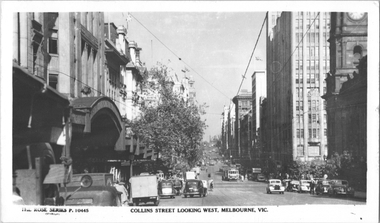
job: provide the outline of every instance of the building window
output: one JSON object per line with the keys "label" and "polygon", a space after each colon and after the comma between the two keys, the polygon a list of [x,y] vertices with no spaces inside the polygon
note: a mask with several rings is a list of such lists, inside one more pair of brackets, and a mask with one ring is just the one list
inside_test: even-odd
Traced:
{"label": "building window", "polygon": [[49,86],[55,89],[57,89],[58,79],[58,74],[49,74]]}
{"label": "building window", "polygon": [[327,129],[324,129],[324,136],[327,136]]}
{"label": "building window", "polygon": [[309,138],[312,138],[312,129],[309,129]]}
{"label": "building window", "polygon": [[316,129],[313,129],[313,138],[316,138]]}
{"label": "building window", "polygon": [[300,138],[300,129],[297,129],[297,138]]}
{"label": "building window", "polygon": [[58,35],[57,30],[52,30],[52,32],[51,36],[48,40],[48,53],[53,54],[58,54]]}

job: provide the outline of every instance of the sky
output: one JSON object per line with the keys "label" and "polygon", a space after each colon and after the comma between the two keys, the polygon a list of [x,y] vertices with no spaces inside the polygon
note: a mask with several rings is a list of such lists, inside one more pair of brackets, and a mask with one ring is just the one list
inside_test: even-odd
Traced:
{"label": "sky", "polygon": [[141,61],[146,63],[148,69],[160,62],[174,69],[179,78],[184,77],[185,73],[181,71],[186,67],[191,72],[186,72],[186,76],[192,76],[195,81],[195,86],[198,104],[207,104],[206,115],[202,116],[208,126],[204,135],[204,141],[211,137],[221,134],[221,122],[223,107],[232,103],[232,98],[236,96],[246,70],[249,64],[241,89],[251,90],[251,76],[255,70],[265,70],[266,55],[265,51],[266,43],[266,26],[265,24],[251,62],[249,61],[266,14],[265,12],[165,12],[132,12],[121,12],[105,12],[105,22],[112,22],[117,26],[123,25],[128,28],[127,35],[128,40],[137,42],[138,46],[142,48],[141,55]]}

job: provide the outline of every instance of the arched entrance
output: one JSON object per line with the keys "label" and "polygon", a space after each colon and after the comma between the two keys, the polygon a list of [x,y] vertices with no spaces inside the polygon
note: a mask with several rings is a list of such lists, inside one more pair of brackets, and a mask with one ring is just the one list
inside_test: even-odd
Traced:
{"label": "arched entrance", "polygon": [[79,98],[73,101],[73,111],[71,116],[72,120],[72,132],[71,153],[73,161],[73,165],[74,173],[81,173],[85,171],[94,172],[109,172],[107,162],[109,160],[120,158],[125,151],[124,140],[124,125],[118,109],[112,100],[107,97],[87,97],[85,98]]}

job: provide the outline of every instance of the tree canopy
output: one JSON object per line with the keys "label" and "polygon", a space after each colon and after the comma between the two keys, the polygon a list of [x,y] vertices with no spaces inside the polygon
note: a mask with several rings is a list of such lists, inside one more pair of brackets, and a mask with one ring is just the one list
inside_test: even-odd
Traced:
{"label": "tree canopy", "polygon": [[145,100],[141,105],[140,116],[135,120],[131,120],[130,124],[133,131],[147,147],[152,149],[160,154],[160,158],[168,168],[172,168],[178,163],[186,163],[189,168],[194,166],[200,158],[201,154],[199,148],[206,126],[205,122],[201,118],[201,114],[203,114],[205,105],[199,106],[189,102],[183,97],[181,92],[175,92],[173,89],[174,83],[167,67],[160,65],[152,68],[144,78],[143,84],[143,88],[148,89],[147,95],[152,96],[158,100],[152,101]]}

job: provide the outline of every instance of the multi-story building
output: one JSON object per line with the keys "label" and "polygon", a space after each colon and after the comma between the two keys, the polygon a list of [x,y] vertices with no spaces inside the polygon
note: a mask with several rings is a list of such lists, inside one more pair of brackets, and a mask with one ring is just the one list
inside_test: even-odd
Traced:
{"label": "multi-story building", "polygon": [[235,127],[236,116],[235,107],[236,107],[234,103],[232,103],[229,105],[228,114],[228,120],[227,137],[228,145],[227,143],[229,154],[229,159],[236,158],[238,157],[238,150],[236,146],[235,141],[237,139],[236,130],[235,132],[236,126]]}
{"label": "multi-story building", "polygon": [[262,102],[263,99],[266,98],[267,94],[266,77],[266,71],[255,71],[252,76],[252,125],[251,123],[252,128],[251,133],[252,131],[251,142],[252,148],[253,150],[251,154],[253,159],[254,165],[259,164],[259,149],[260,149],[258,144],[259,142],[259,135],[260,127],[261,115],[262,117],[260,106]]}
{"label": "multi-story building", "polygon": [[235,112],[234,132],[235,137],[234,142],[234,146],[233,150],[234,150],[233,154],[235,154],[234,159],[237,160],[242,158],[243,157],[245,159],[249,159],[248,154],[248,148],[243,148],[241,144],[242,143],[241,136],[241,119],[245,113],[249,111],[251,109],[252,105],[252,93],[245,89],[242,89],[239,94],[235,96],[232,100],[234,104]]}
{"label": "multi-story building", "polygon": [[366,159],[366,151],[367,145],[366,141],[367,111],[367,75],[366,66],[368,22],[368,18],[367,13],[355,12],[331,12],[330,51],[330,70],[326,78],[327,84],[327,91],[323,97],[327,101],[328,137],[329,149],[328,153],[329,157],[336,154],[340,155],[346,152],[350,153],[358,159],[362,157]]}
{"label": "multi-story building", "polygon": [[270,134],[270,139],[267,143],[271,156],[277,163],[277,167],[285,167],[290,161],[298,159],[305,160],[320,159],[327,154],[326,125],[326,111],[321,96],[326,90],[326,84],[323,78],[329,69],[329,45],[328,41],[330,26],[330,12],[268,12],[267,44],[267,90],[268,125],[267,134]]}
{"label": "multi-story building", "polygon": [[227,160],[229,156],[229,150],[228,131],[229,127],[228,123],[229,112],[229,108],[228,106],[224,106],[222,114],[222,127],[221,138],[222,144],[221,142],[222,153]]}
{"label": "multi-story building", "polygon": [[252,164],[252,125],[252,110],[250,109],[243,114],[242,114],[239,121],[240,121],[240,147],[242,152],[241,153],[241,157],[243,157],[246,159],[241,159],[241,164],[245,166],[246,168],[250,168]]}
{"label": "multi-story building", "polygon": [[[120,52],[106,52],[106,44],[108,49],[114,47],[105,39],[104,30],[104,13],[97,12],[53,13],[14,13],[14,52],[15,68],[21,67],[20,72],[29,77],[30,83],[14,81],[14,89],[18,89],[22,92],[29,93],[28,98],[15,93],[14,100],[14,107],[15,113],[13,119],[16,126],[20,125],[20,129],[14,132],[14,137],[30,138],[29,131],[37,134],[33,141],[16,145],[20,141],[16,140],[14,158],[15,163],[19,164],[18,170],[25,168],[20,154],[32,147],[37,151],[49,151],[49,157],[43,158],[46,162],[42,163],[43,175],[39,180],[47,179],[51,180],[49,167],[64,170],[60,167],[48,165],[62,162],[67,169],[72,164],[72,172],[82,172],[85,168],[92,172],[107,171],[107,160],[113,159],[120,156],[118,152],[125,152],[124,141],[124,125],[119,110],[119,95],[120,65],[127,62],[129,58],[121,58]],[[17,182],[22,191],[33,191],[24,180],[34,176],[30,174],[24,175],[21,170]],[[56,99],[63,98],[60,104],[54,105],[44,96],[46,92],[54,92]],[[23,86],[32,86],[36,83],[43,84],[43,90],[33,93]],[[63,183],[64,179],[58,179],[53,177],[57,182],[50,181],[50,183]],[[28,120],[25,131],[22,124],[23,120]],[[71,106],[62,107],[68,100]],[[111,68],[115,68],[112,74],[109,73]],[[110,77],[114,82],[109,86]],[[46,190],[55,188],[44,186]],[[41,192],[41,194],[48,194],[49,191]],[[62,110],[57,114],[59,106]],[[33,154],[37,156],[45,156],[41,154]],[[119,60],[112,60],[117,56]],[[60,122],[56,120],[58,114]],[[20,103],[25,100],[29,103]],[[42,108],[49,108],[44,111]]]}

